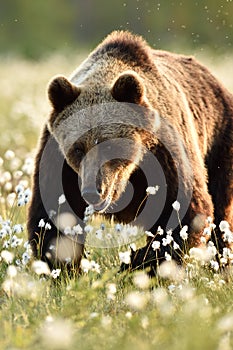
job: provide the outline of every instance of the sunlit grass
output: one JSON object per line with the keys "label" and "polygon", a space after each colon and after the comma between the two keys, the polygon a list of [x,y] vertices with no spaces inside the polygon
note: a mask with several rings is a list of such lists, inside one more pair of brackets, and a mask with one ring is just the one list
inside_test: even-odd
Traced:
{"label": "sunlit grass", "polygon": [[[104,222],[99,218],[89,223],[93,228],[89,235],[82,275],[78,279],[64,272],[58,277],[52,274],[43,266],[35,266],[27,242],[26,221],[27,197],[32,167],[32,157],[37,141],[40,128],[44,122],[49,107],[45,93],[45,88],[49,79],[55,74],[60,73],[68,76],[76,65],[76,57],[65,58],[56,56],[44,62],[27,62],[20,60],[2,60],[0,70],[1,83],[0,116],[1,139],[0,144],[0,263],[0,349],[26,349],[30,350],[53,349],[140,349],[188,349],[227,350],[233,348],[233,291],[232,287],[233,272],[231,267],[221,273],[213,263],[212,269],[200,259],[197,252],[193,251],[186,256],[183,267],[178,267],[169,261],[160,269],[157,278],[149,279],[145,272],[120,273],[121,254],[131,249],[128,243],[120,247],[111,243],[108,247],[102,248],[96,244],[102,239],[115,239],[112,235],[123,229],[113,223]],[[211,66],[216,75],[233,91],[232,70],[232,56],[215,59],[204,57],[204,61]],[[139,239],[134,242],[137,248],[143,244],[145,237],[139,228]]]}

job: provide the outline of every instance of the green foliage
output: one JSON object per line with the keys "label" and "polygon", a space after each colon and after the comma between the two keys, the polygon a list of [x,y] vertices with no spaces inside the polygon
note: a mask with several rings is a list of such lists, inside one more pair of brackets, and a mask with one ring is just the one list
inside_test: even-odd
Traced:
{"label": "green foliage", "polygon": [[142,35],[155,47],[165,48],[178,47],[182,45],[189,48],[202,49],[208,47],[218,53],[232,49],[233,35],[232,19],[233,15],[233,4],[232,0],[217,1],[207,0],[205,2],[188,0],[180,2],[176,2],[172,0],[165,1],[143,0],[126,0],[121,2],[102,0],[97,1],[91,0],[59,0],[41,1],[19,0],[0,1],[0,51],[3,55],[7,53],[20,54],[29,58],[37,58],[44,54],[56,51],[68,51],[82,47],[89,48],[95,45],[112,30],[119,29],[127,29]]}

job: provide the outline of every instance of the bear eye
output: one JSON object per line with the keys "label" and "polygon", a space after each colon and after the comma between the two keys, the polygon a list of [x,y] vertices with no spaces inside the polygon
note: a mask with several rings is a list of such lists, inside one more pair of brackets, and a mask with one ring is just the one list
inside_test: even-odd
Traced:
{"label": "bear eye", "polygon": [[84,152],[80,149],[77,148],[76,151],[76,155],[82,157],[84,154]]}
{"label": "bear eye", "polygon": [[84,148],[82,146],[78,145],[77,145],[74,150],[75,156],[78,160],[80,160],[84,157],[85,151],[84,153]]}

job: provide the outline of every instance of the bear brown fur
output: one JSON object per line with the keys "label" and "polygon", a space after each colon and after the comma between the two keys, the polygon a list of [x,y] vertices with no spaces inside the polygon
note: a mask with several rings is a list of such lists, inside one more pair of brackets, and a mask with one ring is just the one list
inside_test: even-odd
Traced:
{"label": "bear brown fur", "polygon": [[[217,227],[222,219],[233,225],[233,97],[207,69],[193,58],[153,49],[140,37],[122,31],[111,33],[89,56],[72,75],[69,81],[64,77],[55,77],[49,84],[48,93],[52,108],[49,119],[43,129],[35,162],[35,168],[33,180],[33,194],[28,215],[28,227],[29,237],[34,253],[53,264],[56,260],[49,250],[52,243],[64,236],[50,216],[49,210],[57,210],[57,200],[61,194],[65,192],[66,202],[59,210],[75,213],[78,223],[82,224],[87,203],[94,205],[94,209],[107,216],[111,216],[107,208],[113,206],[123,198],[129,184],[133,187],[133,194],[130,202],[123,209],[115,210],[114,219],[120,222],[132,222],[143,210],[143,202],[148,186],[159,185],[159,191],[153,199],[149,196],[150,206],[143,218],[137,222],[155,235],[157,241],[163,237],[156,234],[159,226],[173,231],[173,239],[182,247],[183,243],[179,234],[181,225],[189,225],[189,247],[198,246],[208,217],[213,218]],[[145,266],[156,267],[155,253],[151,247],[153,238],[149,238],[147,246],[132,254],[132,267]],[[122,139],[122,143],[116,142],[122,157],[104,162],[104,156],[108,148],[100,145],[113,139],[117,140]],[[85,236],[80,235],[72,258],[78,266],[82,254]],[[161,180],[160,174],[150,172],[150,159],[146,150],[156,158],[165,180]],[[220,250],[228,243],[223,241],[221,232],[217,229],[213,237]],[[166,250],[179,260],[179,254],[161,245],[157,258],[162,260]],[[51,223],[52,228],[42,232],[38,225],[41,218]],[[172,203],[177,200],[181,203],[180,222],[172,207]],[[147,169],[153,182],[148,183],[148,176],[142,170]],[[165,194],[165,203],[159,195],[160,191]],[[182,209],[183,202],[188,201],[187,208]],[[93,179],[93,173],[99,174]]]}

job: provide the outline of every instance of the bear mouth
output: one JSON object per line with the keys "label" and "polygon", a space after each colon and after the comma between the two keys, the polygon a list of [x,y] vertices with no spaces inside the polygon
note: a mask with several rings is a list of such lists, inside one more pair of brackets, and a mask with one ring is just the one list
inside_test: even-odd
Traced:
{"label": "bear mouth", "polygon": [[93,204],[93,208],[96,212],[100,213],[104,213],[111,204],[111,199],[109,195],[107,198],[99,202],[100,203]]}

